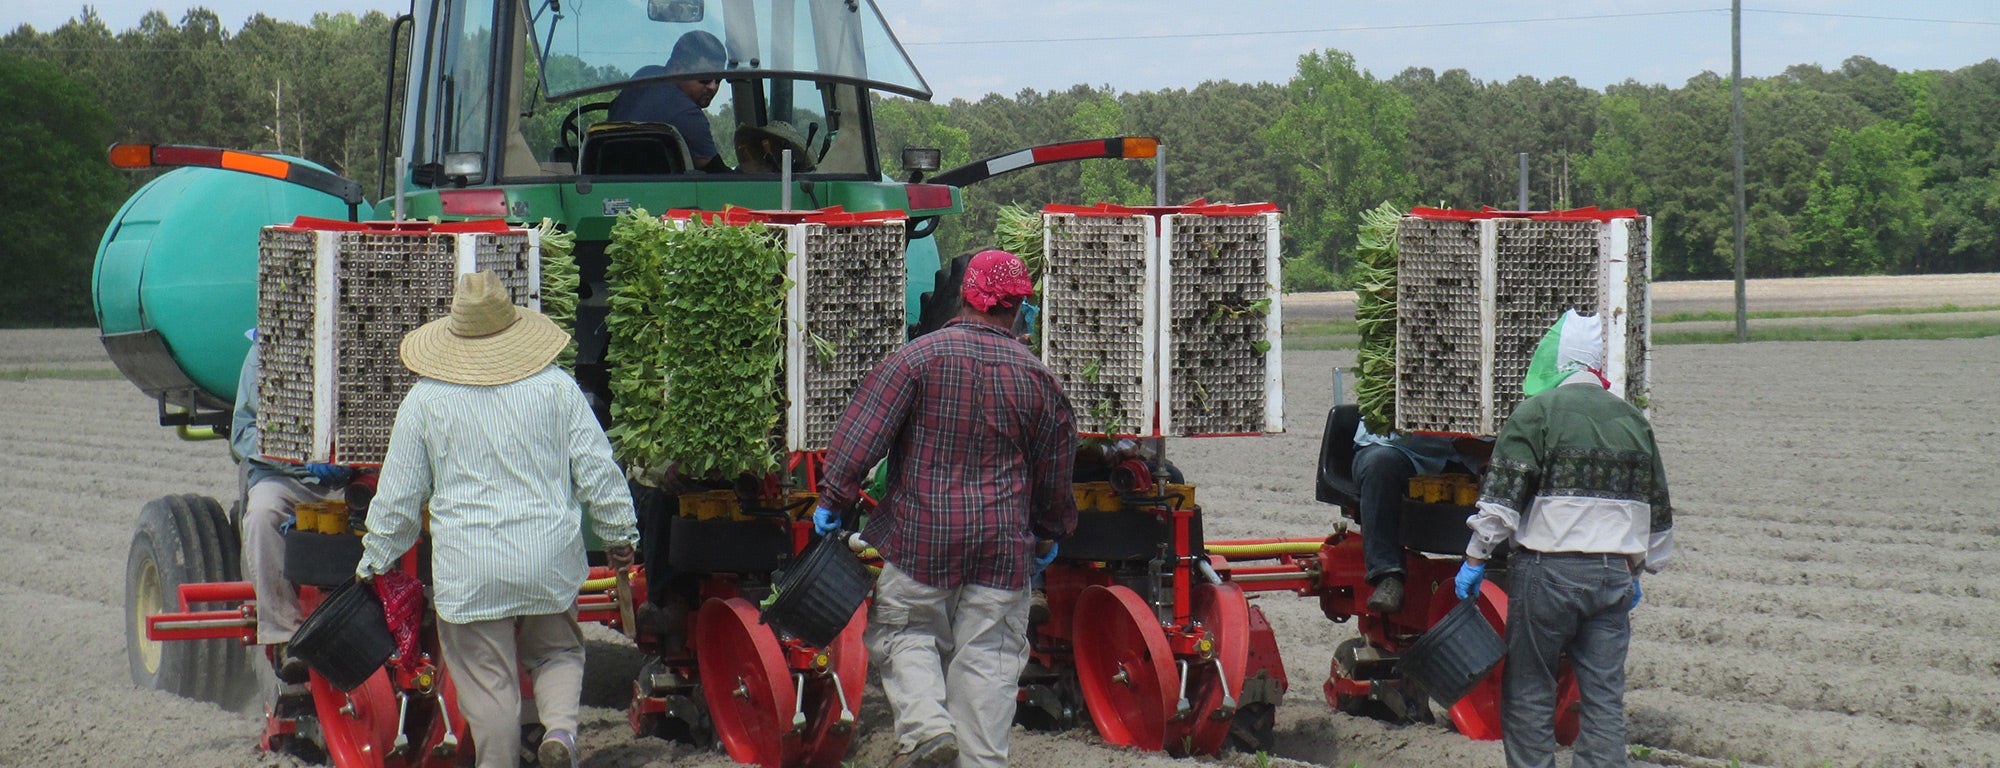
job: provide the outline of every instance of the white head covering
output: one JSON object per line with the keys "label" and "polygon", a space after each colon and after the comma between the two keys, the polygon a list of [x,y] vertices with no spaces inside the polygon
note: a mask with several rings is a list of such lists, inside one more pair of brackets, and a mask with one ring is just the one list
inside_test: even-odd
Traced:
{"label": "white head covering", "polygon": [[1561,330],[1556,359],[1557,370],[1566,373],[1584,370],[1599,371],[1603,370],[1606,353],[1602,317],[1595,315],[1583,315],[1572,309],[1568,309],[1560,321]]}
{"label": "white head covering", "polygon": [[1600,316],[1582,314],[1569,308],[1547,331],[1535,349],[1523,382],[1523,394],[1530,397],[1561,384],[1568,376],[1581,371],[1602,372],[1606,355],[1603,320]]}

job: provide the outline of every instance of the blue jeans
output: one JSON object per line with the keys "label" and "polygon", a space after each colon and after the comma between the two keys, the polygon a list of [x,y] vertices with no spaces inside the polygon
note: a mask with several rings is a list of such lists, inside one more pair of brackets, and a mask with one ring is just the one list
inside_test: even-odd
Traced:
{"label": "blue jeans", "polygon": [[1351,473],[1358,486],[1360,523],[1362,527],[1366,579],[1373,584],[1388,575],[1405,572],[1399,525],[1401,505],[1409,481],[1416,473],[1416,467],[1402,451],[1392,446],[1372,444],[1359,447],[1354,456]]}
{"label": "blue jeans", "polygon": [[1574,746],[1573,768],[1602,768],[1627,765],[1623,698],[1626,659],[1630,636],[1629,613],[1634,582],[1626,557],[1618,554],[1549,554],[1520,550],[1510,560],[1511,584],[1507,625],[1507,656],[1503,682],[1503,736],[1508,768],[1554,768],[1555,736],[1556,672],[1562,655],[1569,657],[1581,695],[1580,732]]}

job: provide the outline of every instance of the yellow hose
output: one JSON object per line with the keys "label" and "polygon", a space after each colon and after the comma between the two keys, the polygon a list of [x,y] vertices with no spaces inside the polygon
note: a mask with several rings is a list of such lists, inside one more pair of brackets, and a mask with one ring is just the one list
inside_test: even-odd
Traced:
{"label": "yellow hose", "polygon": [[608,591],[615,587],[616,583],[616,576],[584,581],[580,589],[580,593],[587,593]]}
{"label": "yellow hose", "polygon": [[1275,557],[1285,555],[1312,555],[1317,553],[1323,544],[1322,540],[1308,540],[1242,545],[1208,544],[1205,549],[1210,555],[1218,555],[1228,558],[1254,558]]}

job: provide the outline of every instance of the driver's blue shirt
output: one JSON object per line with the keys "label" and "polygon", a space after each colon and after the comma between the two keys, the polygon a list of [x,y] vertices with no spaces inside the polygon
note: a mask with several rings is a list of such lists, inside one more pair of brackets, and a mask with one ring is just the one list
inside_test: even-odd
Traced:
{"label": "driver's blue shirt", "polygon": [[[625,88],[610,104],[606,119],[612,122],[651,122],[672,125],[679,131],[691,158],[698,164],[704,159],[718,156],[707,115],[675,82],[661,82]],[[654,77],[667,74],[663,65],[649,65],[634,72],[634,78]]]}

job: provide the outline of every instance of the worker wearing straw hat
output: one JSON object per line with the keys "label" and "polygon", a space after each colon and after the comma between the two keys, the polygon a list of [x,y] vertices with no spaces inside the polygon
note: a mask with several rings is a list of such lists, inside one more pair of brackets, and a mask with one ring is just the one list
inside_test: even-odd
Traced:
{"label": "worker wearing straw hat", "polygon": [[435,606],[444,660],[456,683],[460,708],[470,725],[481,768],[517,766],[521,696],[517,669],[525,668],[531,677],[546,737],[539,746],[540,766],[573,766],[579,758],[575,738],[584,663],[583,641],[574,605],[588,568],[582,525],[588,515],[614,568],[630,566],[636,532],[632,498],[602,430],[573,377],[551,363],[569,337],[541,313],[513,305],[496,274],[482,272],[459,277],[450,313],[407,334],[399,348],[404,365],[422,377],[405,396],[395,419],[357,575],[366,578],[385,572],[415,543],[423,526],[422,509],[428,504]]}

